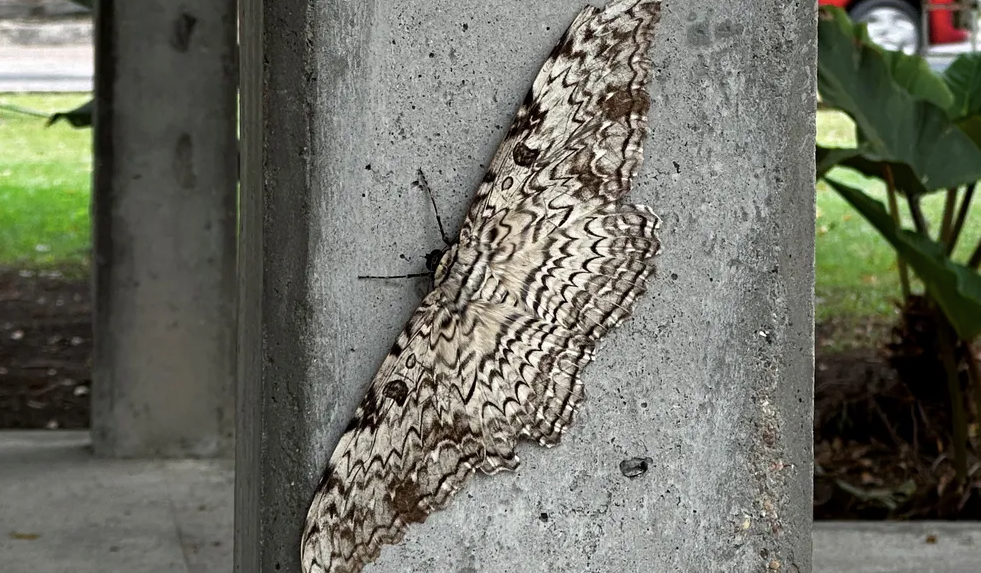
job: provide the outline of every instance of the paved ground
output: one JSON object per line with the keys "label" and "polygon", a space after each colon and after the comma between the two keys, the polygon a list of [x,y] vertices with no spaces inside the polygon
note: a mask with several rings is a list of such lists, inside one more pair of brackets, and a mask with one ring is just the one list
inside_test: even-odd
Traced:
{"label": "paved ground", "polygon": [[93,86],[93,51],[91,45],[75,46],[0,46],[0,93],[7,92],[90,92]]}
{"label": "paved ground", "polygon": [[[0,432],[0,562],[3,573],[31,573],[61,571],[76,573],[207,573],[232,571],[233,466],[230,461],[119,461],[93,460],[89,453],[87,432],[5,432]],[[981,524],[936,523],[866,524],[820,523],[814,534],[814,573],[969,573],[981,570]]]}
{"label": "paved ground", "polygon": [[90,455],[87,432],[26,432],[0,431],[0,571],[7,573],[41,573],[61,571],[76,573],[191,573],[232,572],[233,467],[231,461],[116,461],[94,460]]}
{"label": "paved ground", "polygon": [[814,573],[976,573],[981,570],[981,522],[918,522],[896,523],[871,522],[865,523],[835,523],[821,522],[814,530]]}

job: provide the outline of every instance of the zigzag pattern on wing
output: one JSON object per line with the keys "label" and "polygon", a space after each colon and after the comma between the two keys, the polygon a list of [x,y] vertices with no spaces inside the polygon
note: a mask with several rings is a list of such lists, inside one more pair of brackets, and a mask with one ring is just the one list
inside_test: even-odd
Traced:
{"label": "zigzag pattern on wing", "polygon": [[443,507],[477,467],[487,473],[516,468],[515,441],[524,437],[548,446],[556,444],[584,396],[579,371],[592,360],[596,343],[609,329],[626,319],[653,269],[650,259],[660,247],[655,233],[658,218],[645,206],[619,205],[641,163],[649,100],[644,88],[652,66],[648,53],[659,11],[658,0],[615,0],[606,9],[584,8],[544,64],[478,190],[456,245],[443,254],[435,279],[436,286],[409,321],[379,371],[333,453],[309,509],[300,546],[303,573],[356,573],[377,557],[383,544],[400,542],[409,523],[424,521],[430,513]]}
{"label": "zigzag pattern on wing", "polygon": [[589,6],[582,11],[553,50],[520,107],[475,196],[461,231],[461,242],[472,236],[482,241],[480,230],[492,228],[492,220],[502,212],[515,208],[529,195],[540,195],[539,201],[547,210],[536,214],[560,226],[566,210],[589,203],[614,201],[629,192],[632,179],[643,162],[642,140],[646,135],[650,100],[645,88],[651,72],[650,46],[653,40],[653,25],[660,17],[660,4],[656,2],[618,2],[602,10]]}
{"label": "zigzag pattern on wing", "polygon": [[524,224],[522,211],[513,211],[501,219],[501,227],[512,231],[499,233],[497,255],[490,263],[491,271],[504,287],[541,319],[556,322],[592,341],[600,339],[610,329],[630,316],[635,300],[646,291],[646,281],[654,273],[653,258],[660,250],[660,242],[655,232],[661,221],[647,206],[607,204],[548,232],[531,223]]}
{"label": "zigzag pattern on wing", "polygon": [[505,305],[476,301],[459,314],[447,313],[434,303],[439,291],[429,297],[399,338],[334,452],[311,507],[302,541],[302,560],[306,571],[354,572],[377,557],[383,544],[399,543],[410,523],[424,521],[429,514],[444,507],[477,467],[486,473],[517,468],[519,461],[514,449],[517,438],[525,435],[548,445],[554,444],[581,399],[580,369],[593,357],[589,343],[575,343],[580,336]]}

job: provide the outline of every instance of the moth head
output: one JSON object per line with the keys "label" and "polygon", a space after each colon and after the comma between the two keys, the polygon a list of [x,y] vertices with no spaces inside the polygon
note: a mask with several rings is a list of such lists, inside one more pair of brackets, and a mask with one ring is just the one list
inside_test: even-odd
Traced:
{"label": "moth head", "polygon": [[439,285],[444,279],[448,270],[452,265],[455,260],[457,248],[455,244],[443,250],[439,249],[435,249],[426,255],[426,268],[432,274],[434,285]]}
{"label": "moth head", "polygon": [[431,274],[435,274],[439,266],[439,262],[443,255],[443,250],[439,249],[435,249],[426,255],[426,268]]}

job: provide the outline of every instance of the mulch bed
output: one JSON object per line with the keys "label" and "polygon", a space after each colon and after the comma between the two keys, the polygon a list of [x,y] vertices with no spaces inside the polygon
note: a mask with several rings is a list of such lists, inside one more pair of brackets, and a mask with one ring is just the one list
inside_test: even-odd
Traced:
{"label": "mulch bed", "polygon": [[41,272],[0,270],[0,429],[19,428],[79,429],[89,427],[92,340],[90,310],[91,300],[88,281],[64,279],[59,272]]}
{"label": "mulch bed", "polygon": [[[969,469],[973,477],[967,486],[957,486],[949,449],[949,417],[943,391],[931,395],[919,389],[915,398],[890,365],[883,350],[883,338],[888,336],[889,325],[871,323],[847,328],[829,323],[817,327],[815,391],[815,488],[814,511],[815,519],[981,519],[981,463],[973,457]],[[42,273],[0,270],[0,428],[86,428],[89,424],[90,377],[92,345],[89,286],[86,279],[68,279],[55,272]],[[861,341],[848,350],[833,350],[843,338]],[[972,442],[977,442],[977,425],[972,426]]]}
{"label": "mulch bed", "polygon": [[[835,325],[819,325],[816,331],[815,390],[815,470],[814,519],[981,519],[981,465],[976,454],[979,450],[978,429],[969,405],[968,482],[958,486],[951,450],[951,416],[948,405],[946,380],[940,372],[923,373],[914,383],[903,381],[889,360],[885,343],[838,352],[827,352],[831,340],[843,336]],[[875,335],[870,340],[889,341],[890,328],[872,324],[867,330]],[[914,367],[907,359],[903,370],[908,374]],[[969,391],[965,398],[971,403]]]}

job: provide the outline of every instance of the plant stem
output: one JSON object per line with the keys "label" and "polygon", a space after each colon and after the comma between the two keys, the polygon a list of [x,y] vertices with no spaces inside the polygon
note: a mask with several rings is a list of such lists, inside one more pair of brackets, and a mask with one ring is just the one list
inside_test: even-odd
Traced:
{"label": "plant stem", "polygon": [[968,261],[967,266],[976,270],[981,266],[981,238],[979,241],[974,251]]}
{"label": "plant stem", "polygon": [[[898,227],[900,223],[898,206],[893,175],[889,164],[883,165],[884,176],[887,186],[887,194],[890,213],[894,222]],[[911,293],[908,269],[905,261],[897,250],[897,263],[904,309],[908,305]]]}
{"label": "plant stem", "polygon": [[931,305],[936,316],[938,329],[938,340],[941,356],[946,374],[952,417],[952,426],[955,467],[959,483],[965,483],[967,475],[967,426],[963,398],[958,377],[958,371],[955,350],[955,338],[952,332],[952,328],[948,321],[936,305]]}
{"label": "plant stem", "polygon": [[35,117],[48,118],[50,114],[37,111],[33,110],[10,104],[0,104],[0,110],[4,110],[22,114]]}
{"label": "plant stem", "polygon": [[951,238],[947,245],[947,254],[949,257],[952,253],[960,236],[975,191],[976,183],[968,185],[959,207],[957,215],[951,234]]}
{"label": "plant stem", "polygon": [[965,353],[968,370],[969,380],[973,389],[975,401],[975,421],[981,424],[981,369],[978,364],[973,346],[969,341],[962,341]]}
{"label": "plant stem", "polygon": [[929,226],[922,212],[919,197],[908,197],[907,198],[914,225],[918,233],[922,234],[924,236],[929,237]]}
{"label": "plant stem", "polygon": [[948,188],[946,191],[945,203],[942,218],[941,227],[938,239],[941,243],[945,245],[949,244],[955,208],[957,203],[957,198],[958,188]]}

